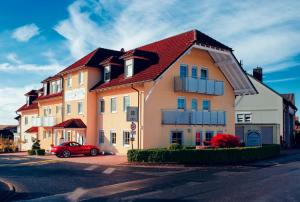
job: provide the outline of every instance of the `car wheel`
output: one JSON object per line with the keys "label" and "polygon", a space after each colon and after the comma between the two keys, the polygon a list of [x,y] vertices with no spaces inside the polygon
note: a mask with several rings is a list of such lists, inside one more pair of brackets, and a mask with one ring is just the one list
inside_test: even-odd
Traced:
{"label": "car wheel", "polygon": [[98,150],[96,149],[91,149],[90,154],[92,156],[96,156],[98,154]]}
{"label": "car wheel", "polygon": [[69,158],[71,155],[70,151],[66,150],[62,152],[62,156],[65,158]]}

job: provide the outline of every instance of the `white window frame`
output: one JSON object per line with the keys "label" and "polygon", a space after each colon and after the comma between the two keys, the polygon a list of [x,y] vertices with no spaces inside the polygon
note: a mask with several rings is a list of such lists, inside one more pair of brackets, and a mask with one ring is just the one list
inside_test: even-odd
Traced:
{"label": "white window frame", "polygon": [[[251,123],[252,121],[252,113],[250,112],[239,112],[237,113],[236,114],[236,123]],[[248,121],[246,121],[246,116],[249,115],[250,115],[250,120]],[[239,121],[239,116],[241,116],[241,121]]]}
{"label": "white window frame", "polygon": [[[84,114],[83,113],[83,101],[78,101],[77,104],[77,113],[80,115]],[[79,110],[80,108],[80,104],[81,106],[81,111]]]}
{"label": "white window frame", "polygon": [[84,81],[83,82],[84,78],[84,72],[82,71],[80,71],[78,75],[78,83],[79,85],[83,85]]}
{"label": "white window frame", "polygon": [[[106,82],[110,81],[111,77],[111,67],[112,66],[108,65],[104,67],[104,82]],[[109,78],[106,78],[106,74],[108,73],[109,74]]]}
{"label": "white window frame", "polygon": [[[123,98],[123,111],[126,112],[127,112],[127,107],[131,106],[130,105],[130,96],[128,95],[124,95]],[[125,99],[128,98],[128,106],[125,106]]]}
{"label": "white window frame", "polygon": [[[123,146],[125,147],[129,147],[130,146],[130,142],[131,134],[129,130],[123,130]],[[125,142],[125,133],[128,133],[129,134],[128,143],[127,145]]]}
{"label": "white window frame", "polygon": [[[101,114],[105,113],[105,100],[102,98],[100,98],[98,103],[99,107],[99,113]],[[102,106],[103,104],[103,111],[101,111]]]}
{"label": "white window frame", "polygon": [[[98,133],[98,144],[101,145],[105,144],[105,133],[103,129],[100,129]],[[100,140],[102,140],[101,134],[102,135],[103,133],[103,142],[100,142]]]}
{"label": "white window frame", "polygon": [[[115,146],[117,143],[117,133],[115,129],[111,129],[110,132],[110,144]],[[112,138],[113,140],[112,135],[114,132],[116,135],[115,139],[115,143],[112,143]]]}
{"label": "white window frame", "polygon": [[67,78],[67,87],[71,88],[72,86],[72,75],[68,75]]}
{"label": "white window frame", "polygon": [[[66,114],[69,115],[71,114],[72,109],[72,105],[70,104],[66,104]],[[70,106],[70,108],[67,107]],[[69,111],[69,109],[70,109],[70,110]]]}
{"label": "white window frame", "polygon": [[[117,97],[111,97],[110,102],[110,109],[111,113],[116,113],[117,111]],[[115,110],[112,109],[112,101],[115,100]]]}
{"label": "white window frame", "polygon": [[[124,70],[125,74],[125,78],[128,78],[133,76],[134,74],[134,61],[133,59],[129,59],[125,61],[125,65],[124,69],[126,70]],[[131,69],[131,71],[128,71],[129,68],[128,67],[132,68]]]}

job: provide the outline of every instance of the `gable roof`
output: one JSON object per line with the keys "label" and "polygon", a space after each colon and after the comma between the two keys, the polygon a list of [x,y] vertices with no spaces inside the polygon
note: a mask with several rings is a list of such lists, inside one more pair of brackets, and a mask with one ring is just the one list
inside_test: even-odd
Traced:
{"label": "gable roof", "polygon": [[25,104],[16,111],[17,112],[29,110],[33,110],[38,109],[38,103],[37,102],[33,102],[33,103],[29,105]]}
{"label": "gable roof", "polygon": [[104,88],[143,81],[154,80],[156,79],[169,67],[185,52],[196,42],[206,45],[212,46],[221,49],[225,49],[231,51],[232,49],[225,45],[217,41],[197,30],[193,30],[183,33],[164,39],[142,46],[126,52],[120,58],[125,58],[133,56],[138,56],[143,57],[143,54],[148,53],[155,54],[158,59],[159,60],[142,71],[135,74],[129,78],[125,78],[123,73],[117,78],[113,79],[108,82],[104,83],[100,82],[90,90],[95,90]]}
{"label": "gable roof", "polygon": [[248,77],[250,77],[259,83],[263,86],[267,88],[268,89],[282,98],[284,102],[290,105],[293,109],[298,110],[294,103],[292,103],[289,99],[291,95],[292,94],[281,94],[276,91],[272,88],[266,84],[262,82],[257,79],[252,75],[247,73]]}

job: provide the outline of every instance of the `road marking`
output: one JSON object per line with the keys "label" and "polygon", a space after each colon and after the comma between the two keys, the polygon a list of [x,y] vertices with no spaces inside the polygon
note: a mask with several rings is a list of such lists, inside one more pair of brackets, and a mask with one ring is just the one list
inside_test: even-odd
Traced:
{"label": "road marking", "polygon": [[102,172],[104,173],[102,174],[110,174],[115,171],[115,168],[108,168]]}
{"label": "road marking", "polygon": [[27,166],[43,165],[47,164],[59,162],[59,160],[44,160],[42,161],[26,162],[14,164],[6,164],[0,165],[0,167],[12,167]]}
{"label": "road marking", "polygon": [[67,199],[72,202],[75,202],[80,200],[78,199],[89,191],[84,189],[80,187],[78,188],[76,188],[72,193],[67,196]]}
{"label": "road marking", "polygon": [[91,165],[93,166],[90,166],[84,169],[84,170],[89,171],[95,170],[95,169],[99,167],[95,165]]}

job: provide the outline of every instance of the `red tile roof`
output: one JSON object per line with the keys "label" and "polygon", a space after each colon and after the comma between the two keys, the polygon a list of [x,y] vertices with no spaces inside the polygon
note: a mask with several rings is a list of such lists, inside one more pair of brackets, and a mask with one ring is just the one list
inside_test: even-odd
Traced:
{"label": "red tile roof", "polygon": [[71,65],[60,72],[59,71],[58,75],[64,74],[77,68],[82,66],[101,67],[100,63],[104,60],[111,56],[116,56],[118,57],[122,55],[124,53],[120,51],[119,51],[102,48],[98,48],[88,54]]}
{"label": "red tile roof", "polygon": [[18,112],[22,111],[31,110],[38,109],[38,103],[35,102],[33,103],[28,106],[26,105],[28,104],[25,104],[16,111]]}
{"label": "red tile roof", "polygon": [[38,127],[32,127],[30,128],[24,132],[28,133],[37,133],[38,131]]}
{"label": "red tile roof", "polygon": [[48,99],[54,98],[62,96],[63,93],[61,92],[58,93],[45,95],[41,96],[36,99],[38,101]]}
{"label": "red tile roof", "polygon": [[61,76],[57,74],[56,75],[48,77],[49,78],[44,79],[41,83],[43,83],[49,81],[55,80],[61,78]]}
{"label": "red tile roof", "polygon": [[90,90],[95,90],[120,85],[133,83],[137,82],[150,80],[154,80],[158,77],[181,56],[184,52],[190,48],[193,44],[198,43],[211,46],[222,49],[230,50],[231,52],[232,49],[219,42],[204,34],[197,30],[193,30],[184,33],[161,40],[126,52],[120,58],[136,55],[142,56],[145,55],[151,55],[152,53],[151,59],[152,63],[142,70],[136,73],[130,78],[125,78],[124,73],[120,74],[117,78],[113,78],[108,82],[104,83],[100,82]]}
{"label": "red tile roof", "polygon": [[55,128],[86,128],[86,126],[81,119],[71,119],[67,120],[52,127]]}

